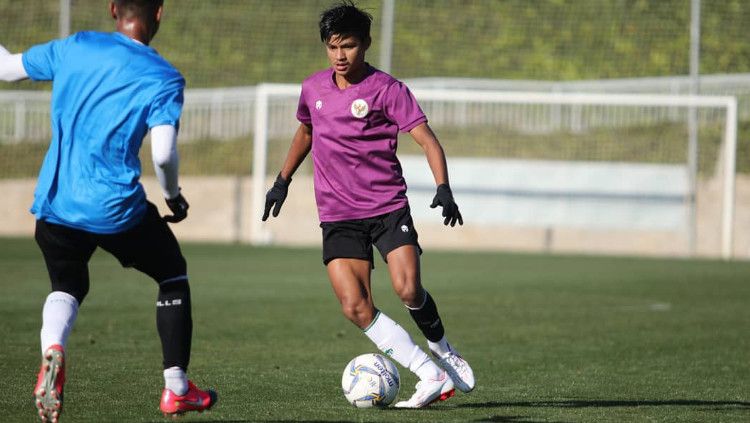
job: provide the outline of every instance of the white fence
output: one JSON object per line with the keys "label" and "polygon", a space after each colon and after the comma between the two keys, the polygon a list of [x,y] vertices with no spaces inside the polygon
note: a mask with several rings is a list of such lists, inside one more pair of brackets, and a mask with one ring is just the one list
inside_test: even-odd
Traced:
{"label": "white fence", "polygon": [[[508,129],[531,133],[544,133],[560,130],[580,131],[598,127],[615,128],[668,119],[683,120],[681,108],[652,110],[633,108],[611,108],[601,109],[581,107],[563,108],[556,104],[546,105],[531,104],[522,106],[514,105],[480,104],[469,107],[466,103],[424,102],[423,107],[432,120],[444,126],[501,125]],[[228,88],[186,90],[185,104],[180,133],[181,143],[196,140],[229,140],[248,137],[253,134],[252,118],[255,112],[256,87],[234,87]],[[685,94],[689,92],[689,77],[652,78],[561,82],[545,81],[517,81],[450,78],[429,78],[406,80],[407,84],[414,89],[426,88],[561,93],[640,93]],[[0,91],[0,143],[33,142],[48,142],[50,135],[49,112],[50,93],[33,91]],[[701,77],[701,93],[705,95],[732,95],[738,98],[738,116],[740,120],[750,120],[750,74],[733,75],[713,75]],[[276,122],[278,126],[269,128],[270,136],[290,136],[294,127],[286,124],[294,119],[296,103],[293,99],[284,104],[277,104],[267,112],[273,116],[268,122]],[[702,119],[715,120],[710,111]]]}

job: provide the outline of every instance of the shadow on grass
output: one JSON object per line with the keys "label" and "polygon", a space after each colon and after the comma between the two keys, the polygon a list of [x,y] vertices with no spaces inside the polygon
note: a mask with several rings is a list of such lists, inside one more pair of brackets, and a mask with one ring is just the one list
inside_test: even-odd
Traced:
{"label": "shadow on grass", "polygon": [[[292,420],[278,420],[253,419],[249,420],[194,420],[195,423],[254,423],[258,422],[271,423],[289,423],[293,422],[312,423],[367,423],[367,422],[348,420],[302,420],[298,419]],[[179,423],[187,423],[192,420],[184,420],[180,417],[173,420],[168,418],[158,421],[148,422],[151,423],[168,423],[171,421],[175,421]]]}
{"label": "shadow on grass", "polygon": [[[527,401],[505,402],[495,401],[475,403],[466,403],[453,406],[445,406],[446,409],[475,408],[491,408],[526,407],[533,408],[596,408],[619,407],[649,407],[672,406],[695,407],[705,407],[715,410],[722,410],[733,409],[750,410],[750,402],[736,401],[714,401],[676,399],[672,400],[572,400],[550,401]],[[246,423],[262,421],[268,423],[309,422],[314,423],[356,423],[352,420],[304,420],[254,419],[252,420],[199,420],[203,423]],[[542,423],[527,416],[507,415],[509,416],[495,415],[490,417],[473,420],[475,422],[509,423]],[[163,423],[169,420],[161,420],[153,423]],[[564,423],[562,422],[552,422],[545,420],[546,423]],[[414,410],[415,414],[420,410]],[[398,410],[402,412],[407,410]]]}
{"label": "shadow on grass", "polygon": [[[253,422],[276,423],[327,423],[363,423],[362,421],[346,420],[301,420],[297,419],[293,420],[272,420],[255,419],[251,420],[206,420],[197,421],[195,422],[204,423],[249,423]],[[475,422],[508,423],[543,423],[542,421],[531,420],[527,417],[519,416],[492,416],[487,418],[483,418],[478,420],[472,420]],[[552,422],[545,419],[544,423],[563,423],[565,422]],[[170,420],[166,419],[158,423],[168,422]]]}
{"label": "shadow on grass", "polygon": [[540,408],[544,407],[557,408],[595,408],[618,407],[647,407],[670,406],[703,407],[714,407],[717,409],[750,409],[750,402],[736,401],[714,401],[675,399],[673,400],[574,400],[552,401],[529,401],[507,402],[494,401],[479,403],[468,403],[456,405],[455,408],[490,408],[513,407],[523,407]]}
{"label": "shadow on grass", "polygon": [[[368,423],[368,421],[340,420],[317,420],[313,419],[309,420],[302,420],[298,419],[292,420],[253,419],[251,420],[196,420],[197,423],[249,423],[253,422],[276,423],[297,423],[301,422],[314,423]],[[542,423],[542,421],[532,420],[528,417],[520,416],[493,416],[472,421],[477,422],[508,423]],[[151,422],[152,423],[162,423],[169,422],[169,418],[164,420]],[[563,422],[558,422],[545,420],[544,423],[565,423]]]}
{"label": "shadow on grass", "polygon": [[534,420],[530,420],[530,417],[520,416],[490,416],[492,417],[478,419],[472,421],[475,422],[506,423],[566,423],[564,422],[552,421],[546,420],[542,421]]}

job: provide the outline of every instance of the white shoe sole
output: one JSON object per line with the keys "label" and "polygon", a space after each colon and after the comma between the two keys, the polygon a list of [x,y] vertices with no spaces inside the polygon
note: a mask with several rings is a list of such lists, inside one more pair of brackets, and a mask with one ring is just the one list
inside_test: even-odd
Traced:
{"label": "white shoe sole", "polygon": [[[404,408],[413,409],[424,408],[436,402],[443,401],[447,400],[455,395],[455,389],[453,385],[453,382],[449,380],[443,385],[439,394],[434,398],[429,400],[424,403],[420,404],[412,404],[407,401],[403,401],[399,402],[394,405],[395,408]],[[449,377],[448,375],[445,376]]]}

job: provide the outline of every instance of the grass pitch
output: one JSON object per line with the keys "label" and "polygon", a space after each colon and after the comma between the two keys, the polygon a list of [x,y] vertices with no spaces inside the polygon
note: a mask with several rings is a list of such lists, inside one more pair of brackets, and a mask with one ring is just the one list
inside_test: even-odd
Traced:
{"label": "grass pitch", "polygon": [[[437,252],[428,248],[423,257],[423,281],[438,303],[450,339],[472,364],[477,378],[477,389],[425,410],[357,410],[345,402],[339,384],[344,365],[355,355],[376,350],[363,334],[341,316],[316,249],[284,249],[184,244],[193,292],[194,338],[190,376],[200,386],[217,388],[220,401],[211,412],[187,416],[182,421],[272,422],[295,421],[341,422],[418,421],[556,422],[651,421],[686,422],[750,421],[750,263],[477,253]],[[83,305],[68,347],[68,375],[63,422],[164,422],[157,408],[162,384],[159,342],[155,327],[156,285],[137,271],[121,269],[113,257],[99,251],[91,261],[91,292]],[[42,256],[31,239],[5,239],[0,241],[0,422],[34,422],[32,391],[39,359],[38,335],[41,307],[49,287]],[[391,290],[384,264],[377,262],[373,283],[376,303],[424,345],[424,340]],[[401,399],[413,394],[415,377],[402,368]]]}

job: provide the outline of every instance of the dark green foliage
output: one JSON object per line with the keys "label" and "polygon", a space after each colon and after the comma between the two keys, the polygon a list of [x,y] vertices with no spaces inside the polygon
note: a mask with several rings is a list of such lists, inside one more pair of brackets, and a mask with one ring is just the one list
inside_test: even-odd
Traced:
{"label": "dark green foliage", "polygon": [[[568,80],[684,75],[689,73],[689,42],[690,0],[504,0],[407,0],[396,1],[394,31],[393,74],[401,78],[445,76],[513,79]],[[250,85],[262,82],[298,82],[327,63],[317,27],[319,13],[334,2],[326,0],[269,1],[265,0],[182,0],[165,2],[164,22],[152,45],[185,74],[189,88]],[[750,3],[743,0],[703,0],[701,13],[701,73],[750,73],[750,45],[746,34],[750,21]],[[58,36],[57,2],[0,0],[0,42],[11,50],[19,51]],[[88,29],[112,31],[113,25],[104,0],[74,0],[72,15],[72,31]],[[356,3],[373,14],[373,45],[368,54],[369,60],[377,66],[380,48],[381,0],[363,0]]]}

